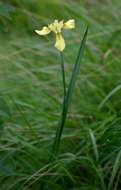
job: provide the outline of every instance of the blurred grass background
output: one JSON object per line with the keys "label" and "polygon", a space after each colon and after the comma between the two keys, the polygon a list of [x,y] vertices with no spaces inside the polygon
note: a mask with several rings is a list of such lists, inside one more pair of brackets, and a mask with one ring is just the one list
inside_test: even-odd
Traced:
{"label": "blurred grass background", "polygon": [[[40,190],[41,183],[45,181],[46,185],[45,190],[120,190],[121,186],[121,100],[121,54],[121,2],[117,0],[52,0],[4,0],[0,2],[0,110],[0,190]],[[65,31],[64,34],[67,44],[64,54],[67,77],[68,82],[75,61],[81,39],[87,24],[89,25],[89,32],[86,49],[77,83],[68,117],[62,138],[60,155],[57,162],[47,165],[47,161],[50,153],[61,113],[62,95],[63,93],[61,75],[60,60],[59,54],[53,45],[55,40],[53,35],[42,38],[33,31],[36,29],[41,29],[41,27],[53,21],[53,19],[62,19],[67,20],[73,18],[76,20],[76,29],[72,31]]]}

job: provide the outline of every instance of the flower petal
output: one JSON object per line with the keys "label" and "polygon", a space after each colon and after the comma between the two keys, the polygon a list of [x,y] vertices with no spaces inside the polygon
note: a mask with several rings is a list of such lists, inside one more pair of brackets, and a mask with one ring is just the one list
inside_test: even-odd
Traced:
{"label": "flower petal", "polygon": [[65,47],[65,41],[61,34],[62,33],[58,33],[57,35],[56,33],[56,41],[55,46],[59,51],[63,51]]}
{"label": "flower petal", "polygon": [[61,29],[62,29],[64,25],[64,21],[62,20],[61,20],[58,25],[58,29],[61,33]]}
{"label": "flower petal", "polygon": [[46,26],[41,29],[43,30],[35,30],[36,33],[40,35],[46,35],[50,33],[52,31],[47,27]]}
{"label": "flower petal", "polygon": [[75,28],[75,20],[74,19],[70,19],[72,20],[67,20],[69,21],[65,22],[63,28],[66,29],[71,29]]}
{"label": "flower petal", "polygon": [[48,27],[50,30],[51,31],[55,33],[56,35],[57,31],[54,23],[52,23],[48,25]]}
{"label": "flower petal", "polygon": [[60,21],[56,20],[54,22],[48,25],[48,28],[53,32],[56,34],[59,33],[61,33],[61,29],[63,28],[63,20],[59,22]]}

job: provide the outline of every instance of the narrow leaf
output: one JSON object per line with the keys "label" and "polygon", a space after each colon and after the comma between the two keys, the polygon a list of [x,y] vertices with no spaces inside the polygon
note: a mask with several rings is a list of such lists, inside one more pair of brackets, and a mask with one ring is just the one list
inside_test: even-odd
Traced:
{"label": "narrow leaf", "polygon": [[60,126],[57,131],[55,140],[54,145],[53,155],[55,158],[58,152],[61,138],[61,137],[65,123],[67,116],[67,114],[70,103],[73,91],[74,91],[74,89],[77,78],[80,68],[81,59],[82,59],[85,47],[87,35],[88,33],[88,26],[86,30],[87,31],[85,31],[83,39],[82,39],[78,54],[76,61],[76,62],[73,69],[71,78],[68,89],[66,94],[64,103],[63,104],[62,118],[61,121]]}
{"label": "narrow leaf", "polygon": [[110,93],[109,91],[109,93],[103,100],[100,104],[98,108],[99,108],[99,110],[103,107],[106,102],[116,93],[121,89],[121,85],[116,86]]}
{"label": "narrow leaf", "polygon": [[118,171],[120,168],[121,152],[121,150],[119,151],[114,164],[111,177],[109,182],[108,189],[109,190],[111,190],[113,187],[114,180]]}

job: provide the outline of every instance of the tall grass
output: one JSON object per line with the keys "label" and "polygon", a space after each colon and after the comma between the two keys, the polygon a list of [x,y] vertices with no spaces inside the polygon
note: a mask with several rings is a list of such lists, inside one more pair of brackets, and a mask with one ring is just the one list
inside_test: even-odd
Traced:
{"label": "tall grass", "polygon": [[[0,190],[39,190],[42,183],[46,183],[46,189],[61,190],[65,189],[70,190],[102,190],[106,189],[111,190],[119,190],[121,185],[120,175],[121,171],[120,166],[121,162],[120,157],[121,137],[121,103],[120,99],[121,93],[120,89],[121,73],[120,75],[121,65],[120,61],[121,41],[120,10],[121,4],[119,0],[111,0],[101,1],[97,0],[87,1],[61,1],[57,0],[47,1],[39,1],[12,0],[0,2],[0,70],[0,164]],[[53,46],[53,35],[44,39],[40,39],[33,31],[56,18],[67,20],[73,17],[76,21],[76,28],[72,33],[65,32],[64,35],[67,40],[67,46],[64,54],[67,86],[69,83],[74,61],[77,55],[78,49],[86,24],[88,24],[90,29],[88,37],[86,50],[79,74],[68,115],[61,141],[58,159],[51,163],[47,164],[53,143],[58,122],[61,116],[61,110],[63,90],[62,86],[60,60],[58,53]]]}

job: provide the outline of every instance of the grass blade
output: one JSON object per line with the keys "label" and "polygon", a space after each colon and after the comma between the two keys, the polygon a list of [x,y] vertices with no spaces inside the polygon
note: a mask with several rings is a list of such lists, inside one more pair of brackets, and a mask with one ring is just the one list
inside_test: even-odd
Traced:
{"label": "grass blade", "polygon": [[116,93],[117,93],[117,90],[118,92],[121,88],[121,85],[119,85],[115,87],[103,100],[100,104],[98,108],[99,108],[99,110],[103,107],[106,102]]}
{"label": "grass blade", "polygon": [[108,189],[109,190],[111,190],[113,186],[114,180],[118,171],[120,168],[121,152],[121,150],[120,150],[116,158],[113,168],[111,177],[109,182]]}
{"label": "grass blade", "polygon": [[92,143],[95,156],[96,162],[98,162],[99,158],[98,147],[97,149],[96,139],[94,134],[92,130],[90,129],[89,128],[89,133]]}

